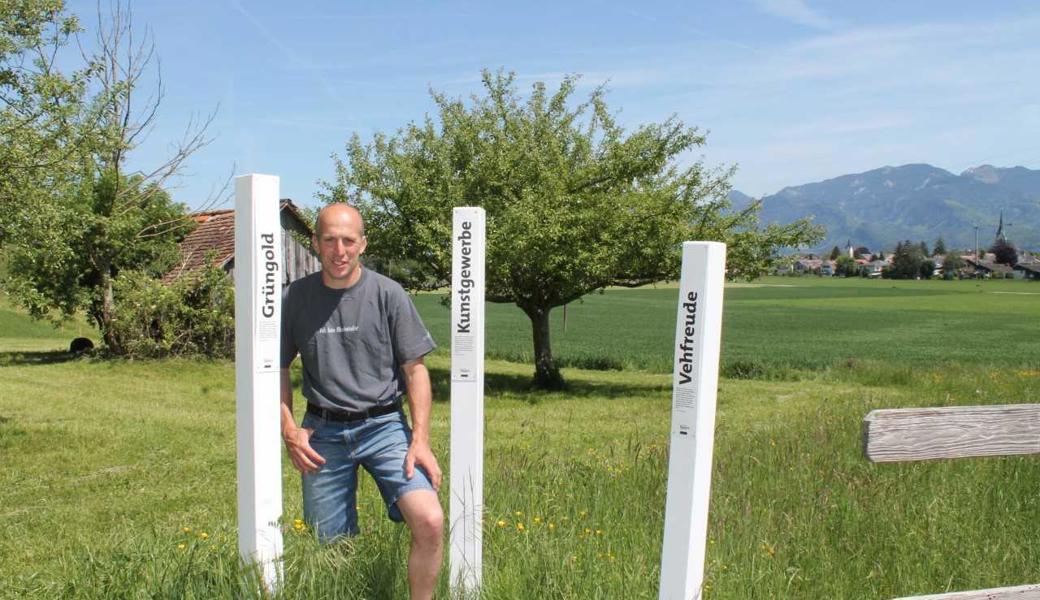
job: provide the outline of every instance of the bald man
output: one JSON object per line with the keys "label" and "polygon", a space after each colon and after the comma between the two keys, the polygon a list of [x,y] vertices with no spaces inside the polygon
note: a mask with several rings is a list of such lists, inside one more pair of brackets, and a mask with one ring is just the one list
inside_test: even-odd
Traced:
{"label": "bald man", "polygon": [[[411,551],[407,567],[412,599],[432,598],[442,558],[443,514],[437,494],[442,474],[429,442],[429,422],[432,400],[431,385],[423,357],[436,347],[408,295],[398,283],[364,267],[359,260],[367,245],[362,217],[355,207],[332,203],[319,213],[312,242],[320,258],[322,270],[293,282],[284,292],[282,310],[281,389],[281,428],[288,454],[295,468],[302,473],[304,515],[323,543],[358,533],[356,497],[358,467],[362,467],[374,477],[391,520],[406,522],[411,532]],[[303,369],[303,394],[308,403],[303,423],[298,427],[292,414],[293,398],[289,367],[299,353]],[[403,415],[401,400],[407,396],[411,427]]]}

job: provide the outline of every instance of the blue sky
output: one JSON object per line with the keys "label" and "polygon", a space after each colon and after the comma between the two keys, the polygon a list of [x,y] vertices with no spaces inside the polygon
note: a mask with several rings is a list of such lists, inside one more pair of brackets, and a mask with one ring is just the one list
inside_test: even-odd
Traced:
{"label": "blue sky", "polygon": [[[332,153],[341,151],[352,132],[367,140],[375,131],[391,132],[432,110],[429,88],[460,97],[479,91],[481,68],[514,70],[523,90],[539,79],[552,86],[568,73],[582,73],[582,94],[605,82],[608,102],[628,128],[674,115],[709,132],[708,144],[686,158],[715,166],[737,166],[733,187],[757,197],[783,188],[886,165],[925,162],[956,172],[982,163],[1040,169],[1040,3],[1010,0],[998,3],[953,0],[944,2],[769,0],[702,2],[397,2],[197,0],[166,1],[133,1],[134,22],[150,29],[160,58],[165,95],[156,128],[134,154],[130,167],[145,170],[161,161],[191,118],[217,111],[210,130],[215,140],[192,159],[173,192],[175,199],[197,208],[231,173],[266,172],[281,176],[281,194],[305,205],[315,204],[316,181],[333,177]],[[70,7],[90,29],[95,23],[95,1],[71,0]]]}

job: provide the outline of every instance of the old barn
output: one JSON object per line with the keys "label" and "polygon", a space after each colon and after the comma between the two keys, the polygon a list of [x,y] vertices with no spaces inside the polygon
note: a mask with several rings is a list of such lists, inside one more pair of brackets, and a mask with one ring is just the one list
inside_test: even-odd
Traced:
{"label": "old barn", "polygon": [[[163,277],[163,281],[169,283],[203,267],[209,260],[233,277],[235,216],[233,208],[198,213],[194,217],[198,225],[181,243],[181,261]],[[311,224],[306,221],[291,200],[285,199],[280,202],[280,217],[283,253],[283,285],[320,269],[320,261],[304,240],[309,240],[312,234]]]}

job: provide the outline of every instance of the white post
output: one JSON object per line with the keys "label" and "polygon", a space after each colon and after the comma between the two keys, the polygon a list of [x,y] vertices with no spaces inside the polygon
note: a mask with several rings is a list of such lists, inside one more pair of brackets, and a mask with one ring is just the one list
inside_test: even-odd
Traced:
{"label": "white post", "polygon": [[280,317],[282,266],[282,249],[279,213],[279,177],[253,174],[237,177],[235,181],[235,302],[236,336],[237,465],[239,534],[239,551],[244,562],[261,567],[265,587],[271,592],[277,589],[280,572],[278,562],[282,553],[283,542],[279,521],[282,515],[281,465],[279,426],[279,391]]}
{"label": "white post", "polygon": [[481,584],[482,552],[484,408],[483,403],[484,367],[485,233],[485,211],[480,208],[464,207],[453,210],[451,410],[450,447],[450,495],[449,514],[450,536],[450,583],[456,595],[463,596],[476,592]]}
{"label": "white post", "polygon": [[659,598],[663,600],[688,600],[701,598],[707,529],[720,347],[726,246],[717,242],[684,242],[676,331],[669,464]]}

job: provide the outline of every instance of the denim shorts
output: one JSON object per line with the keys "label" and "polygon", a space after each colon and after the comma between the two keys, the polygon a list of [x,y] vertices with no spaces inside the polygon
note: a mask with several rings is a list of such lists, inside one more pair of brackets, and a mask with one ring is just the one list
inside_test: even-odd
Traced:
{"label": "denim shorts", "polygon": [[359,531],[356,504],[358,467],[364,467],[374,478],[386,506],[389,519],[402,523],[403,517],[397,505],[398,499],[406,493],[417,490],[434,490],[427,473],[420,467],[416,467],[411,479],[405,478],[404,463],[411,440],[411,432],[402,411],[353,422],[331,421],[309,413],[305,415],[302,427],[313,430],[310,440],[311,447],[327,461],[317,472],[302,474],[304,516],[322,542],[328,542],[342,536],[356,535]]}

